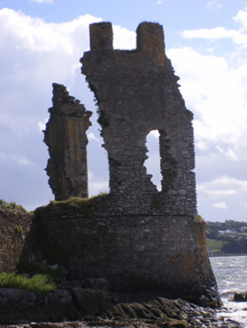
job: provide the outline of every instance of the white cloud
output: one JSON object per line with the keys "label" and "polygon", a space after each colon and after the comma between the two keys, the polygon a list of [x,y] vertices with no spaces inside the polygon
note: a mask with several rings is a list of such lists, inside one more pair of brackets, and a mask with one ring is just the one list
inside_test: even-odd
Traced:
{"label": "white cloud", "polygon": [[[1,107],[7,109],[0,112],[1,135],[5,142],[1,144],[0,152],[5,155],[0,156],[2,174],[4,167],[4,180],[1,176],[2,185],[1,192],[6,200],[14,199],[31,209],[35,206],[44,204],[52,198],[51,192],[47,182],[48,178],[45,173],[44,169],[47,163],[48,155],[47,148],[40,133],[46,126],[48,108],[52,106],[52,83],[57,82],[66,86],[71,95],[81,100],[87,110],[95,111],[93,100],[93,95],[89,90],[84,77],[81,73],[79,60],[85,51],[89,51],[89,24],[103,20],[101,18],[88,15],[80,16],[71,21],[62,23],[48,23],[41,19],[31,17],[19,12],[5,8],[0,11],[0,27],[1,31],[0,48],[1,74],[0,85],[1,89],[0,98]],[[89,169],[93,170],[94,176],[90,178],[89,189],[91,195],[108,190],[108,163],[105,149],[101,147],[102,139],[99,134],[96,115],[92,115],[92,120],[94,125],[90,127],[89,139],[97,141],[89,143],[88,148]],[[118,26],[114,26],[114,47],[128,49],[135,48],[136,34]],[[25,195],[17,186],[25,184]],[[34,183],[36,192],[32,192]]]}
{"label": "white cloud", "polygon": [[204,183],[199,183],[197,186],[197,190],[201,193],[205,194],[211,198],[218,198],[235,195],[236,194],[244,192],[245,194],[247,191],[247,180],[240,180],[226,176],[222,176],[220,177],[215,179],[211,181]]}
{"label": "white cloud", "polygon": [[225,149],[219,146],[216,146],[216,147],[220,152],[220,153],[234,161],[237,161],[239,158],[235,153],[232,148],[228,147],[226,148],[228,149]]}
{"label": "white cloud", "polygon": [[199,38],[212,40],[223,39],[231,39],[235,44],[240,45],[245,48],[247,47],[247,7],[243,10],[240,10],[238,13],[234,18],[235,21],[240,24],[240,28],[238,30],[228,29],[227,29],[223,27],[218,27],[210,29],[188,30],[186,30],[180,34],[185,38],[193,39],[195,38]]}
{"label": "white cloud", "polygon": [[55,1],[51,0],[29,0],[31,1],[39,3],[52,3]]}
{"label": "white cloud", "polygon": [[44,120],[38,121],[37,126],[38,124],[38,130],[41,134],[42,132],[42,131],[46,129],[46,124],[48,121],[48,117],[45,117]]}
{"label": "white cloud", "polygon": [[108,181],[105,180],[107,179],[100,179],[100,180],[95,177],[95,174],[91,171],[89,171],[88,176],[89,176],[90,192],[90,197],[94,195],[98,195],[100,193],[109,193],[109,185]]}
{"label": "white cloud", "polygon": [[97,138],[93,132],[90,132],[87,136],[89,140],[93,140],[97,142],[98,143],[101,141]]}
{"label": "white cloud", "polygon": [[242,150],[246,145],[242,141],[247,138],[247,90],[243,82],[247,82],[247,65],[244,64],[234,69],[230,68],[225,58],[211,55],[203,55],[189,47],[177,49],[171,49],[166,52],[171,59],[177,75],[181,76],[181,91],[185,99],[187,108],[191,110],[196,115],[193,123],[195,131],[195,139],[197,147],[201,150],[206,150],[215,143],[224,149],[227,149],[226,155],[232,159],[236,160],[243,157],[246,152]]}
{"label": "white cloud", "polygon": [[93,99],[85,83],[78,64],[80,58],[89,47],[89,37],[88,24],[102,20],[89,15],[81,16],[67,23],[47,23],[43,20],[24,15],[21,11],[17,12],[6,8],[0,11],[0,27],[1,31],[0,48],[1,76],[0,85],[1,89],[0,98],[1,107],[7,109],[0,112],[1,130],[1,135],[5,142],[1,142],[0,150],[4,155],[0,156],[1,164],[1,197],[7,200],[13,199],[31,209],[35,206],[31,204],[41,205],[47,203],[52,197],[48,182],[48,178],[44,170],[46,166],[48,157],[47,147],[43,142],[43,137],[40,133],[44,128],[47,115],[47,109],[52,106],[51,100],[52,96],[52,83],[55,82],[63,84],[72,90],[72,95],[85,101]]}
{"label": "white cloud", "polygon": [[155,138],[156,139],[158,139],[160,135],[159,131],[157,130],[153,130],[148,134],[151,136]]}
{"label": "white cloud", "polygon": [[[46,52],[50,54],[58,49],[64,52],[65,51],[70,54],[76,50],[77,43],[75,41],[80,40],[79,48],[82,48],[88,47],[88,25],[93,22],[100,21],[102,18],[96,18],[87,14],[87,15],[78,17],[72,21],[63,23],[47,23],[39,18],[34,18],[25,15],[21,12],[17,12],[7,8],[5,8],[0,11],[0,15],[2,22],[2,43],[8,41],[10,46],[12,40],[18,41],[15,45],[15,49],[21,52],[27,50],[38,54]],[[85,39],[80,39],[83,33]],[[6,40],[7,36],[11,38],[10,40]]]}
{"label": "white cloud", "polygon": [[223,176],[219,178],[214,180],[213,183],[216,184],[221,184],[226,186],[229,185],[234,186],[236,189],[243,190],[247,191],[247,180],[241,180],[226,176]]}
{"label": "white cloud", "polygon": [[[51,96],[51,85],[54,81],[63,84],[69,87],[75,83],[75,67],[83,53],[89,46],[88,25],[93,22],[102,20],[98,18],[89,15],[81,16],[70,22],[57,24],[53,23],[47,23],[40,19],[32,18],[20,12],[5,8],[0,11],[0,25],[1,31],[0,54],[2,82],[0,82],[1,88],[0,102],[3,107],[8,108],[8,111],[1,112],[0,117],[2,124],[8,127],[17,133],[23,133],[28,130],[33,129],[44,120],[44,115],[51,104],[50,100]],[[81,74],[78,66],[77,76]],[[81,80],[83,83],[83,76]]]}
{"label": "white cloud", "polygon": [[208,146],[204,141],[200,140],[197,142],[196,143],[196,147],[201,150],[203,151],[208,149],[209,147]]}
{"label": "white cloud", "polygon": [[26,158],[21,156],[22,157],[16,158],[16,159],[19,164],[24,165],[32,165],[32,164],[29,159]]}
{"label": "white cloud", "polygon": [[222,8],[224,6],[222,5],[220,0],[213,0],[209,1],[206,5],[206,7],[209,11],[210,10],[216,11]]}
{"label": "white cloud", "polygon": [[227,206],[225,202],[219,202],[221,203],[216,203],[212,204],[215,208],[224,209],[226,210],[227,208]]}
{"label": "white cloud", "polygon": [[218,27],[216,28],[209,29],[191,30],[185,30],[182,34],[183,37],[192,39],[195,38],[200,38],[213,40],[220,39],[231,39],[234,43],[245,46],[246,48],[247,39],[247,35],[244,34],[242,30],[236,31],[238,30],[228,30],[223,27]]}
{"label": "white cloud", "polygon": [[[213,182],[206,184],[198,184],[197,186],[197,190],[204,193],[205,194],[211,198],[217,198],[225,196],[229,196],[233,195],[237,193],[237,191],[233,189],[212,189],[215,188],[215,187]],[[219,186],[218,186],[219,188],[221,187]]]}
{"label": "white cloud", "polygon": [[247,31],[247,6],[244,10],[240,10],[234,18],[234,19],[236,22],[241,24],[242,26],[241,31],[242,33],[246,33]]}
{"label": "white cloud", "polygon": [[230,190],[205,190],[205,194],[206,192],[211,198],[215,198],[225,196],[230,196],[236,194],[237,192],[238,191],[234,190],[228,189]]}
{"label": "white cloud", "polygon": [[135,49],[136,47],[136,33],[132,31],[127,30],[126,28],[121,28],[123,27],[113,25],[113,32],[114,36],[113,41],[113,47],[116,49]]}
{"label": "white cloud", "polygon": [[[232,200],[239,201],[246,198],[246,188],[240,188],[234,180],[232,185],[215,184],[215,173],[223,172],[229,176],[241,176],[241,168],[237,173],[233,165],[244,165],[247,160],[247,146],[245,141],[247,137],[247,91],[246,87],[247,81],[246,47],[247,43],[247,8],[238,12],[234,19],[239,24],[239,28],[235,30],[229,30],[223,27],[209,29],[184,31],[181,35],[185,38],[197,39],[197,46],[200,39],[206,39],[210,42],[201,46],[207,50],[203,54],[190,47],[169,50],[168,55],[172,60],[177,75],[181,77],[181,90],[187,106],[194,114],[194,128],[197,157],[196,162],[202,166],[196,166],[198,174],[198,199],[205,209],[209,206],[209,199],[225,197]],[[226,39],[234,41],[233,46],[229,47],[226,53],[222,52],[221,56],[217,56],[212,41]],[[210,182],[206,185],[200,182],[205,175]],[[220,171],[220,160],[222,167]],[[207,51],[210,45],[210,52]]]}
{"label": "white cloud", "polygon": [[15,162],[19,163],[17,164],[26,165],[33,165],[33,163],[26,157],[22,155],[13,155],[5,154],[1,152],[0,155],[0,160],[5,161],[10,161],[8,160]]}

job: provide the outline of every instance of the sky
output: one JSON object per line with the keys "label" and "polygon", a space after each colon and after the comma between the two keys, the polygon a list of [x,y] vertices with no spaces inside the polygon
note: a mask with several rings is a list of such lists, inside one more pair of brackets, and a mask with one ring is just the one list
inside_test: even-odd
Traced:
{"label": "sky", "polygon": [[[93,112],[92,125],[87,132],[89,141],[88,150],[89,185],[90,196],[107,191],[109,178],[107,154],[101,146],[103,141],[100,135],[93,95],[85,81],[85,76],[81,75],[79,60],[89,48],[89,24],[102,21],[112,21],[114,33],[114,49],[134,49],[136,45],[136,27],[143,21],[157,22],[163,26],[165,35],[166,53],[171,60],[176,73],[180,78],[180,90],[185,100],[186,106],[194,115],[193,121],[195,140],[197,193],[198,213],[207,221],[217,221],[234,220],[247,222],[247,80],[247,0],[92,0],[88,1],[74,0],[0,0],[0,67],[1,71],[0,86],[0,199],[21,204],[29,211],[46,204],[55,199],[48,184],[48,177],[45,170],[49,156],[47,147],[43,141],[43,131],[49,117],[48,108],[52,107],[52,83],[55,82],[66,86],[71,95],[81,100],[87,109]],[[158,145],[157,133],[151,133],[147,138],[149,160],[145,163],[148,173],[153,174],[153,181],[159,189],[160,183]]]}

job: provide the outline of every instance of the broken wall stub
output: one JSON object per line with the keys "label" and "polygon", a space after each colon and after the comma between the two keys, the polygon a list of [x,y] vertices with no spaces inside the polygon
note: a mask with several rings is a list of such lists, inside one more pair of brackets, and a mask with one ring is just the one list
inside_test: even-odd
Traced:
{"label": "broken wall stub", "polygon": [[25,239],[30,229],[32,223],[33,215],[27,212],[20,206],[13,208],[6,209],[0,205],[0,272],[15,272],[20,259],[20,256],[23,250]]}
{"label": "broken wall stub", "polygon": [[[172,214],[196,214],[196,200],[194,166],[194,152],[192,120],[194,115],[186,109],[184,101],[179,91],[177,82],[179,78],[175,76],[170,60],[166,57],[164,49],[164,37],[162,25],[152,23],[141,23],[137,29],[137,48],[131,51],[113,50],[113,35],[111,23],[97,23],[90,25],[90,39],[91,51],[85,53],[81,61],[83,65],[82,70],[97,100],[99,109],[99,117],[98,121],[102,127],[101,134],[104,139],[104,147],[108,152],[110,176],[110,195],[115,197],[121,208],[121,200],[124,200],[124,206],[133,209],[139,206],[136,211],[150,208],[150,202],[159,202],[164,212]],[[146,138],[149,132],[157,129],[160,134],[159,142],[160,150],[160,165],[162,177],[162,191],[159,193],[151,180],[151,175],[147,174],[144,162],[147,157]]]}
{"label": "broken wall stub", "polygon": [[88,180],[87,157],[87,151],[86,147],[88,142],[86,131],[91,124],[89,119],[93,112],[86,111],[84,105],[80,104],[80,101],[69,95],[67,89],[62,85],[53,83],[53,107],[49,108],[50,116],[49,122],[46,125],[46,129],[44,132],[44,142],[48,145],[50,157],[46,170],[49,177],[49,183],[57,201],[67,199],[71,196],[76,196],[84,198],[88,197]]}

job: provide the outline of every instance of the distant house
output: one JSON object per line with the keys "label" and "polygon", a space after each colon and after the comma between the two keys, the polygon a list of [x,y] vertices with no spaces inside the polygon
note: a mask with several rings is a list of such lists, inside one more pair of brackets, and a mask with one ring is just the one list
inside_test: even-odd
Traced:
{"label": "distant house", "polygon": [[219,230],[219,235],[236,235],[237,233],[235,229],[229,229],[225,230]]}

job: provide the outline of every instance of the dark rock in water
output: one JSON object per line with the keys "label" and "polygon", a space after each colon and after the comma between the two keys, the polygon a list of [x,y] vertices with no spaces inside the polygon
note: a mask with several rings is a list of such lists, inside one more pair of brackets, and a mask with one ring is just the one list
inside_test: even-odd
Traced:
{"label": "dark rock in water", "polygon": [[238,302],[247,302],[247,292],[243,292],[239,293],[234,293],[233,297],[232,297],[231,301]]}

